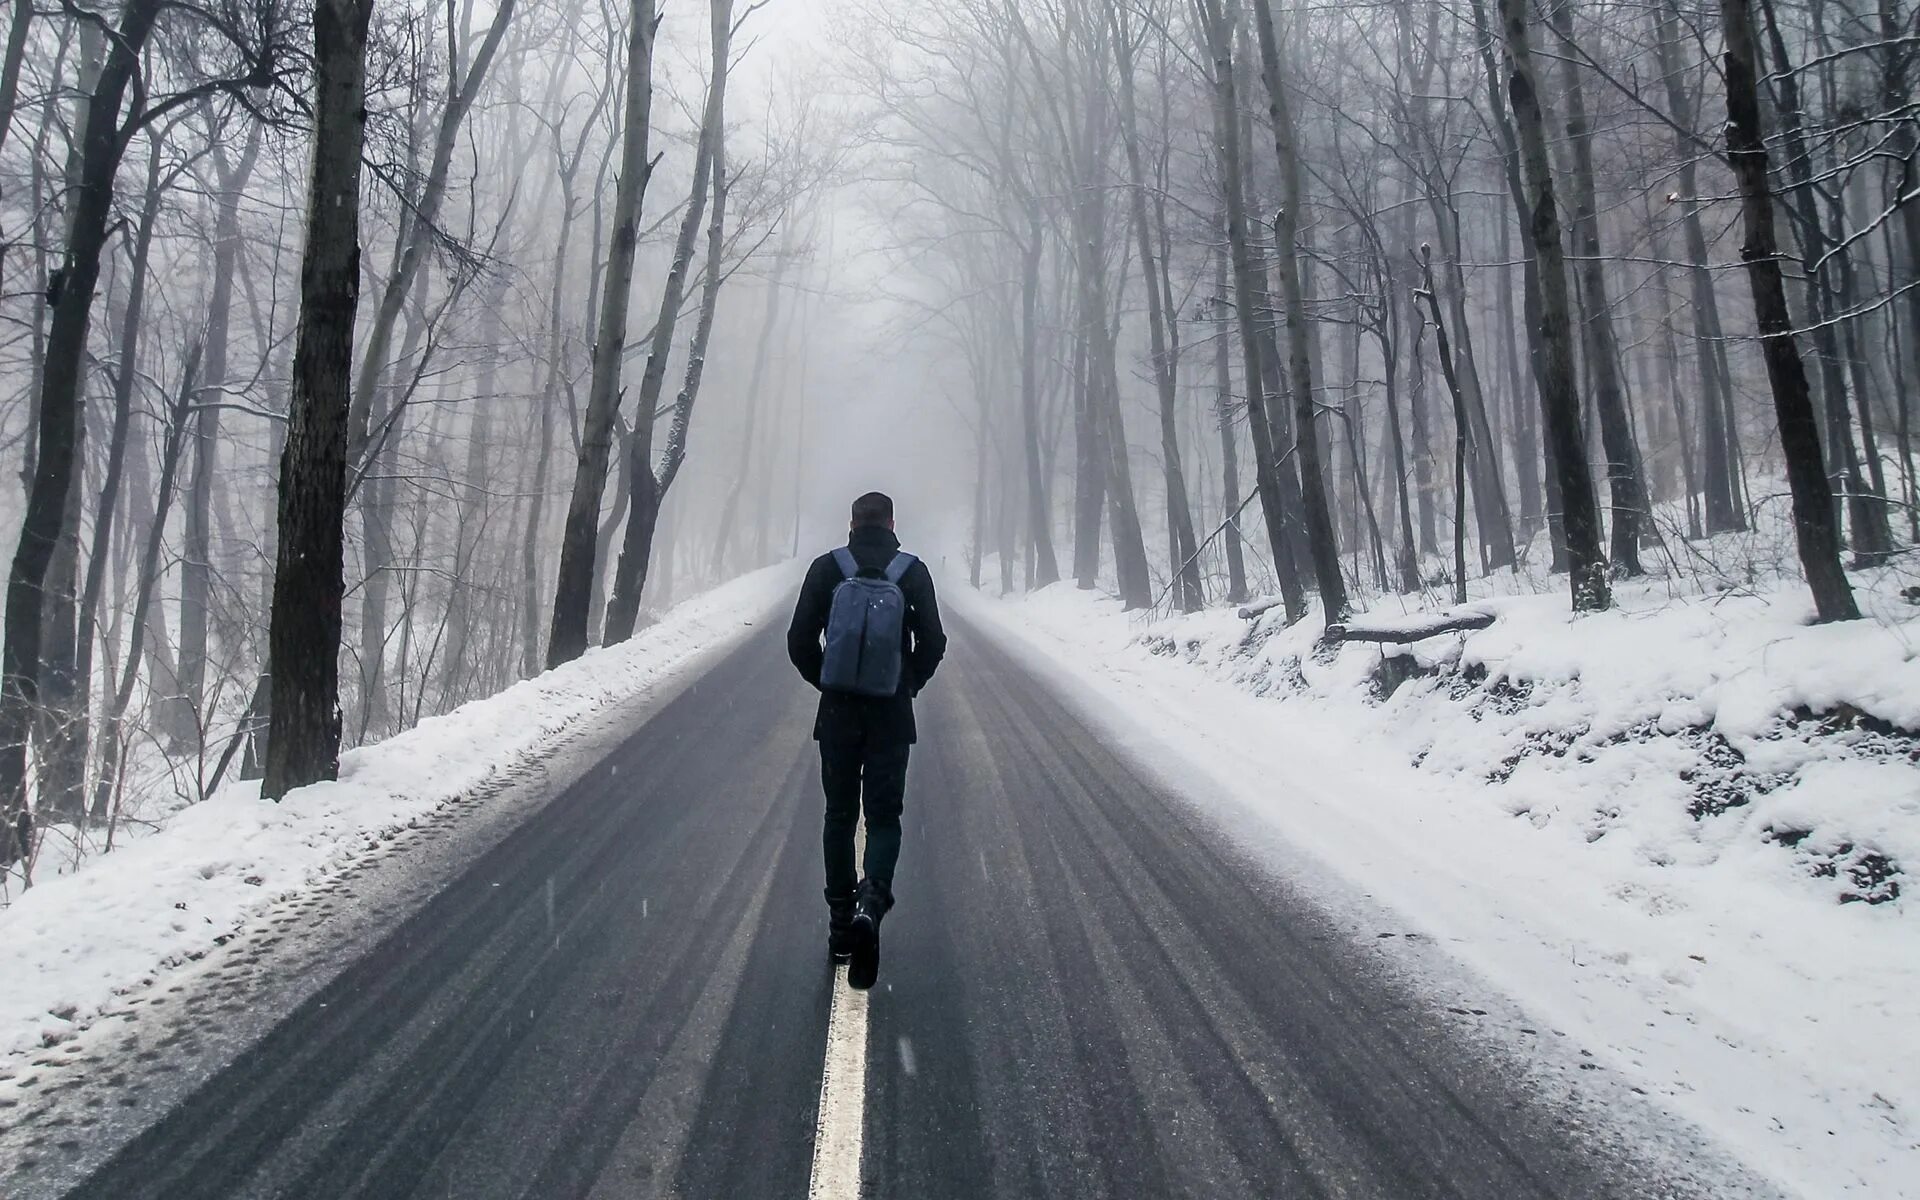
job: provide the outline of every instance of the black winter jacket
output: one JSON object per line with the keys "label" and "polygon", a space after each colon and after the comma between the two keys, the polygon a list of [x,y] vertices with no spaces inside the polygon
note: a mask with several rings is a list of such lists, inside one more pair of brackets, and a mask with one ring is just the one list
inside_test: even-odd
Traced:
{"label": "black winter jacket", "polygon": [[[917,740],[911,699],[931,679],[944,654],[947,640],[941,625],[931,573],[923,562],[916,561],[899,584],[907,602],[903,672],[899,691],[893,697],[867,697],[822,691],[813,735],[816,740],[899,744]],[[788,633],[789,657],[803,678],[818,689],[824,656],[823,637],[834,591],[844,577],[831,552],[816,558],[807,572]],[[859,566],[883,570],[899,550],[899,539],[888,529],[874,526],[853,529],[847,545]]]}

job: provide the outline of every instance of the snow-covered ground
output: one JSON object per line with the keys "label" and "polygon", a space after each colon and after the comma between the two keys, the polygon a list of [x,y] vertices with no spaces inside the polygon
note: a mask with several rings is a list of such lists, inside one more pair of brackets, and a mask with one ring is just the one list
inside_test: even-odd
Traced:
{"label": "snow-covered ground", "polygon": [[119,993],[146,984],[173,966],[200,958],[255,914],[321,881],[377,847],[528,764],[545,759],[602,715],[698,672],[710,655],[730,646],[792,589],[794,570],[784,565],[757,571],[676,606],[621,647],[590,650],[583,658],[343,757],[340,780],[299,789],[278,804],[260,800],[257,783],[228,783],[205,802],[180,810],[155,832],[125,842],[111,854],[91,857],[75,874],[47,876],[0,912],[0,945],[6,948],[0,976],[0,1066],[10,1055],[66,1041]]}
{"label": "snow-covered ground", "polygon": [[1475,601],[1498,618],[1488,630],[1421,641],[1390,692],[1375,645],[1316,652],[1317,618],[1286,629],[1278,610],[1250,622],[1225,609],[1181,617],[1129,617],[1114,600],[1062,584],[1017,601],[956,600],[1077,690],[1112,731],[1259,847],[1305,853],[1448,949],[1464,967],[1597,1055],[1599,1065],[1702,1129],[1752,1166],[1805,1196],[1920,1196],[1920,836],[1920,616],[1889,581],[1861,584],[1873,620],[1813,628],[1804,587],[1791,581],[1678,599],[1665,584],[1621,585],[1616,612],[1571,619],[1564,591]]}

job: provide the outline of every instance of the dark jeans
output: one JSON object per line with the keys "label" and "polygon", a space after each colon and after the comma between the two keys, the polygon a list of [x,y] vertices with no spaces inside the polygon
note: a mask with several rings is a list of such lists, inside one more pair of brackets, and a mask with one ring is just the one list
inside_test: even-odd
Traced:
{"label": "dark jeans", "polygon": [[867,836],[864,860],[865,876],[890,888],[901,845],[901,818],[910,746],[907,742],[821,741],[822,779],[826,802],[823,836],[827,891],[831,895],[849,896],[855,891],[855,832],[864,802]]}

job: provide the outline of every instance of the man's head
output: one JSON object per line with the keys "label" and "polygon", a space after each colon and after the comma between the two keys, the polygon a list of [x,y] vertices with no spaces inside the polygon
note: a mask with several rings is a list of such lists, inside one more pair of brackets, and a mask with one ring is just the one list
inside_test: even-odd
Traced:
{"label": "man's head", "polygon": [[865,527],[877,527],[891,530],[894,526],[894,506],[890,497],[877,491],[867,493],[854,500],[851,507],[850,530]]}

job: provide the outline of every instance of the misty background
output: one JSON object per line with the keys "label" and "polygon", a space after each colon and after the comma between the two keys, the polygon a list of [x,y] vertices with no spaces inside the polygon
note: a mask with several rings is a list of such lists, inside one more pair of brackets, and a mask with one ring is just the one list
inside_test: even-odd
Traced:
{"label": "misty background", "polygon": [[[1910,88],[1920,6],[1843,0],[1415,0],[1328,6],[1254,0],[720,0],[655,7],[650,0],[215,0],[209,5],[11,3],[0,93],[0,445],[18,485],[0,488],[0,529],[17,549],[10,577],[0,747],[9,887],[37,854],[62,869],[235,778],[264,778],[268,796],[337,770],[337,756],[612,641],[715,582],[836,543],[854,494],[893,494],[902,538],[952,585],[1021,592],[1064,581],[1157,612],[1253,602],[1336,625],[1355,610],[1445,608],[1475,588],[1566,593],[1575,611],[1607,608],[1612,582],[1646,576],[1707,594],[1803,574],[1820,620],[1857,616],[1853,589],[1909,585],[1919,531],[1908,397],[1920,357],[1920,128]],[[302,278],[302,256],[358,248],[360,279],[349,343],[339,275]],[[620,262],[621,164],[641,162],[631,268]],[[598,335],[609,302],[625,296],[624,348]],[[365,81],[333,93],[317,82],[359,62]]]}

